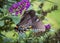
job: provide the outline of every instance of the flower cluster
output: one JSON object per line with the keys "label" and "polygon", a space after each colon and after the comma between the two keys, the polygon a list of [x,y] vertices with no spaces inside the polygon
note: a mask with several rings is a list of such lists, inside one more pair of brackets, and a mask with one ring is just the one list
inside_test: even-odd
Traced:
{"label": "flower cluster", "polygon": [[45,26],[46,30],[48,30],[52,27],[50,26],[52,25],[48,24],[46,25]]}
{"label": "flower cluster", "polygon": [[21,0],[20,2],[14,3],[9,9],[10,14],[11,13],[15,13],[17,15],[19,12],[21,14],[24,9],[27,10],[29,8],[30,4],[29,0]]}

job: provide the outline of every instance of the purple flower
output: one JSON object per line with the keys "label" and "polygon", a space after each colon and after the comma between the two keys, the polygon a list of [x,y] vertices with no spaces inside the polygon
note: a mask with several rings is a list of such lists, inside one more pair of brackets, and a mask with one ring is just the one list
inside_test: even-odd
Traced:
{"label": "purple flower", "polygon": [[29,8],[30,4],[29,0],[21,0],[24,2],[26,10]]}
{"label": "purple flower", "polygon": [[19,12],[17,10],[15,13],[16,17],[17,16]]}
{"label": "purple flower", "polygon": [[48,31],[51,27],[50,24],[46,25],[45,26],[45,27]]}
{"label": "purple flower", "polygon": [[13,8],[11,6],[9,9],[10,14],[11,13],[13,13]]}
{"label": "purple flower", "polygon": [[19,10],[19,13],[22,14],[22,10]]}
{"label": "purple flower", "polygon": [[30,7],[30,3],[28,1],[26,4],[26,10]]}
{"label": "purple flower", "polygon": [[18,6],[22,5],[22,2],[18,2],[18,4],[17,2]]}
{"label": "purple flower", "polygon": [[[30,4],[29,0],[23,0],[19,2],[12,5],[10,9],[9,7],[9,12],[14,13],[12,12],[16,12],[16,16],[17,15],[19,11],[21,15],[23,13],[21,12],[25,9],[26,10],[29,8]],[[18,11],[17,13],[17,9],[19,9]]]}
{"label": "purple flower", "polygon": [[21,0],[26,3],[27,2],[29,2],[29,0]]}
{"label": "purple flower", "polygon": [[14,9],[18,8],[18,4],[16,3],[12,5],[13,10]]}

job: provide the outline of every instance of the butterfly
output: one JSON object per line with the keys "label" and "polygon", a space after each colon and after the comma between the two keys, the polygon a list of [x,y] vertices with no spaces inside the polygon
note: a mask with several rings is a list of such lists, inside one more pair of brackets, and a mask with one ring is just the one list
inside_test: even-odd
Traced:
{"label": "butterfly", "polygon": [[[43,22],[35,15],[36,12],[34,10],[29,10],[29,11],[27,11],[24,14],[20,22],[17,24],[17,27],[16,27],[15,29],[20,31],[22,31],[22,32],[28,30],[28,29],[37,30],[39,32],[39,31],[45,31],[45,28]],[[17,29],[16,28],[17,28]]]}

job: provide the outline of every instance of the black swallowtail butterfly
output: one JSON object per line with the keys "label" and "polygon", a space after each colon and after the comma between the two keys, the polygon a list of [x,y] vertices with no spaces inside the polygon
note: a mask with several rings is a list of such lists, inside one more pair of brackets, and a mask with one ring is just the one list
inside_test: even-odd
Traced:
{"label": "black swallowtail butterfly", "polygon": [[42,31],[40,30],[45,31],[45,28],[43,22],[35,15],[35,11],[33,10],[28,10],[30,11],[26,11],[23,16],[21,20],[17,25],[18,26],[14,28],[17,30],[20,31],[22,31],[22,32],[27,30],[31,28],[39,31]]}

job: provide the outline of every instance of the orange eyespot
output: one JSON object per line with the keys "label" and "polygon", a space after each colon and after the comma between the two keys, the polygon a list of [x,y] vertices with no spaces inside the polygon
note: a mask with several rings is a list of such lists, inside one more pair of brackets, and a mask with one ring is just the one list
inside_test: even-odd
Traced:
{"label": "orange eyespot", "polygon": [[29,26],[29,28],[32,28],[32,26]]}
{"label": "orange eyespot", "polygon": [[18,28],[18,26],[15,27]]}

